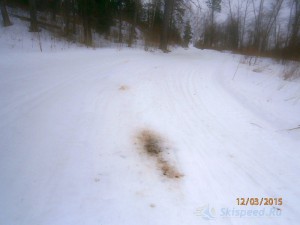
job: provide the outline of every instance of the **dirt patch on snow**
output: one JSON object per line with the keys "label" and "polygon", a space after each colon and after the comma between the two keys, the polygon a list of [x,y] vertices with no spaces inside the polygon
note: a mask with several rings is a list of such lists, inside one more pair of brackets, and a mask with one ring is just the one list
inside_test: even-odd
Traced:
{"label": "dirt patch on snow", "polygon": [[138,145],[142,151],[142,152],[155,161],[157,167],[162,173],[162,175],[168,178],[173,179],[178,179],[182,177],[183,176],[174,165],[171,165],[171,162],[167,158],[169,148],[165,147],[165,144],[163,138],[154,132],[149,130],[143,130],[137,133],[137,135]]}
{"label": "dirt patch on snow", "polygon": [[129,90],[129,86],[125,85],[121,85],[119,88],[120,91],[125,91]]}

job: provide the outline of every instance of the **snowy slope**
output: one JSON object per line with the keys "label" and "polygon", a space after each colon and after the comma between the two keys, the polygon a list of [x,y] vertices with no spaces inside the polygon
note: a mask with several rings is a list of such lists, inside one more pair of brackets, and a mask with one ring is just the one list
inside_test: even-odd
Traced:
{"label": "snowy slope", "polygon": [[[18,27],[1,28],[0,45],[0,160],[0,225],[48,225],[165,224],[273,224],[299,224],[300,129],[291,129],[300,126],[300,80],[284,81],[280,76],[281,68],[266,60],[270,67],[258,73],[253,71],[255,67],[244,64],[240,65],[233,80],[232,78],[242,57],[208,50],[176,50],[169,54],[144,52],[139,50],[87,49],[71,46],[55,51],[50,47],[40,52],[37,46],[32,48],[30,34],[24,32],[23,47],[7,47],[13,41],[8,38]],[[236,199],[246,197],[271,198],[283,198],[283,206],[238,206]],[[242,214],[244,210],[275,210],[275,215],[247,216],[222,215],[224,208]],[[150,134],[153,146],[159,148],[159,154],[146,152],[147,134]],[[44,46],[51,46],[51,40],[43,39]]]}

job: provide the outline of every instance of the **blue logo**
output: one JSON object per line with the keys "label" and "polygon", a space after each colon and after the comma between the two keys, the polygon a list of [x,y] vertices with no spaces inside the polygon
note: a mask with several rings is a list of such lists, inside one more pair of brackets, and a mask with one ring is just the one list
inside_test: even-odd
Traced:
{"label": "blue logo", "polygon": [[196,215],[201,217],[205,220],[211,220],[215,219],[216,216],[216,212],[214,208],[210,208],[208,204],[201,207],[196,210]]}

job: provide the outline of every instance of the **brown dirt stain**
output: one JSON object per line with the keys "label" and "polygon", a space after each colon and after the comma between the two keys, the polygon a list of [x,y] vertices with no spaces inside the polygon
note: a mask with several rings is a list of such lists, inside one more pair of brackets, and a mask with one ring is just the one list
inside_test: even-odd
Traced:
{"label": "brown dirt stain", "polygon": [[154,132],[150,130],[145,129],[138,132],[137,136],[138,144],[142,150],[142,152],[152,159],[155,160],[157,168],[161,171],[162,175],[170,179],[178,179],[182,177],[184,177],[183,176],[174,165],[172,165],[165,156],[165,155],[170,153],[166,151],[170,150],[169,149],[168,147],[165,147],[163,138],[161,136]]}
{"label": "brown dirt stain", "polygon": [[121,85],[119,88],[120,91],[125,91],[129,90],[129,86],[125,85]]}

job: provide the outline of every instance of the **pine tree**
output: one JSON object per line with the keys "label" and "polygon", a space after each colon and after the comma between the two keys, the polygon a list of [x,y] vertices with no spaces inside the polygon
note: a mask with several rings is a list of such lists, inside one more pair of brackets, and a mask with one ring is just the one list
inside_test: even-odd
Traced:
{"label": "pine tree", "polygon": [[78,5],[80,13],[82,20],[84,38],[84,42],[87,46],[91,46],[93,41],[92,40],[92,17],[93,1],[91,0],[79,0]]}
{"label": "pine tree", "polygon": [[29,0],[30,10],[30,26],[29,31],[32,32],[37,32],[39,31],[37,19],[37,13],[36,4],[36,0]]}
{"label": "pine tree", "polygon": [[164,15],[162,27],[161,38],[160,45],[160,49],[166,52],[168,51],[167,46],[168,48],[168,37],[170,25],[171,14],[172,12],[172,7],[174,0],[165,0],[164,11]]}
{"label": "pine tree", "polygon": [[185,27],[183,39],[185,48],[186,46],[187,48],[190,42],[192,37],[192,33],[190,23],[191,22],[187,21]]}
{"label": "pine tree", "polygon": [[7,12],[6,5],[6,0],[0,0],[0,4],[1,12],[3,19],[3,25],[5,26],[9,26],[13,24],[11,23]]}

